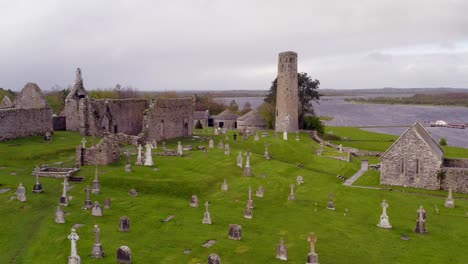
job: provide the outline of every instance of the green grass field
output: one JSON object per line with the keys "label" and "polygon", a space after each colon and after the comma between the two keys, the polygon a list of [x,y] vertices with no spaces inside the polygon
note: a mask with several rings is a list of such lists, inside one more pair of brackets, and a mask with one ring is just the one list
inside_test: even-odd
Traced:
{"label": "green grass field", "polygon": [[[313,231],[318,237],[316,248],[321,263],[467,263],[468,255],[467,222],[468,200],[456,200],[456,209],[444,208],[444,198],[420,194],[345,187],[336,175],[352,176],[361,166],[356,158],[350,163],[314,155],[319,146],[303,132],[300,141],[274,139],[273,133],[257,142],[252,140],[233,142],[230,135],[231,156],[224,155],[222,150],[192,151],[183,157],[153,157],[158,171],[152,168],[133,166],[133,173],[124,173],[124,157],[118,163],[100,168],[101,195],[92,195],[92,199],[103,204],[106,197],[112,198],[112,208],[104,211],[104,217],[93,217],[88,210],[81,209],[85,198],[84,188],[93,181],[94,167],[84,166],[78,174],[87,178],[81,183],[73,183],[69,195],[73,197],[66,211],[66,224],[56,224],[53,219],[62,188],[62,180],[41,178],[45,194],[31,194],[35,179],[30,173],[36,165],[63,162],[63,166],[73,165],[75,146],[80,144],[81,138],[77,133],[56,132],[52,142],[44,143],[41,137],[33,137],[0,143],[0,188],[12,188],[9,192],[0,194],[0,212],[3,221],[0,227],[0,263],[66,263],[70,250],[70,242],[67,237],[73,224],[84,224],[76,230],[79,236],[78,251],[83,263],[116,263],[116,249],[124,244],[132,249],[134,263],[206,263],[209,253],[219,253],[223,263],[283,263],[275,258],[275,247],[282,236],[289,249],[289,263],[305,263],[309,247],[306,236]],[[329,128],[341,136],[348,136],[353,141],[341,141],[342,145],[371,150],[385,150],[396,137],[347,128]],[[253,153],[251,163],[255,177],[243,177],[241,169],[236,166],[237,151],[248,149]],[[256,190],[260,184],[266,189],[264,198],[254,197],[255,207],[252,220],[243,218],[249,186]],[[100,224],[101,240],[107,256],[103,259],[94,259],[90,257],[94,240],[93,224]],[[412,233],[417,216],[416,211],[419,205],[424,205],[427,211],[427,236]],[[388,212],[393,230],[384,230],[377,227],[381,211],[380,203],[386,198],[390,205]],[[233,223],[242,225],[243,236],[241,241],[228,240],[228,226]],[[299,174],[303,176],[306,184],[296,187],[296,201],[288,201],[289,187]],[[23,203],[10,199],[21,181],[27,189],[27,202]],[[119,218],[124,215],[131,219],[131,233],[118,232]],[[209,201],[213,225],[202,225],[204,201]],[[329,192],[334,192],[336,211],[326,210]],[[195,132],[201,136],[215,137],[215,146],[225,136],[212,136],[212,129]],[[460,157],[468,157],[468,150],[447,148],[447,152]],[[192,194],[198,195],[201,207],[196,208],[189,207],[189,200]],[[191,138],[182,140],[184,144],[207,146],[207,142]],[[264,143],[268,143],[272,161],[263,159]],[[200,245],[211,238],[218,241],[208,250]],[[224,177],[229,182],[229,192],[219,191]],[[138,197],[129,197],[128,192],[132,187],[138,191]],[[169,148],[176,149],[177,139],[166,142]],[[375,178],[362,178],[365,184],[375,184]],[[168,223],[160,222],[170,214],[176,216]],[[400,240],[402,234],[409,235],[410,241]],[[298,163],[304,164],[304,170],[297,167]],[[185,249],[191,249],[190,254],[184,254]],[[325,149],[330,153],[335,153],[333,149]],[[263,172],[267,178],[260,177]]]}

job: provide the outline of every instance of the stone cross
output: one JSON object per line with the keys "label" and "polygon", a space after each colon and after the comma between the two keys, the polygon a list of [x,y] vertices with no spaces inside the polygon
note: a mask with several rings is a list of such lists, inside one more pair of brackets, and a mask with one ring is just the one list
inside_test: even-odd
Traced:
{"label": "stone cross", "polygon": [[142,158],[142,149],[143,149],[140,143],[137,148],[138,151],[137,154],[138,152],[137,156],[137,160],[135,164],[137,165],[141,165],[139,166],[143,165]]}
{"label": "stone cross", "polygon": [[333,198],[334,198],[334,194],[333,193],[329,193],[329,200],[328,204],[327,209],[334,210],[335,210]]}
{"label": "stone cross", "polygon": [[417,211],[418,215],[418,218],[414,232],[424,234],[422,233],[427,233],[427,230],[425,225],[426,219],[426,212],[422,205],[421,205]]}
{"label": "stone cross", "polygon": [[17,189],[16,193],[17,197],[18,200],[22,202],[25,202],[26,200],[26,192],[25,187],[23,187],[22,183],[20,183],[18,188]]}
{"label": "stone cross", "polygon": [[94,227],[93,231],[95,235],[95,242],[93,246],[92,257],[97,258],[103,258],[104,256],[104,252],[102,246],[100,242],[100,230],[98,226],[99,225],[94,225]]}
{"label": "stone cross", "polygon": [[249,186],[248,193],[248,199],[251,200],[252,200],[252,190],[251,186]]}
{"label": "stone cross", "polygon": [[36,167],[34,171],[35,176],[36,178],[36,182],[33,188],[33,193],[42,193],[43,191],[41,183],[39,181],[39,174],[40,168],[38,167]]}
{"label": "stone cross", "polygon": [[377,226],[382,228],[391,229],[392,227],[389,222],[389,218],[387,214],[388,202],[387,204],[386,200],[382,200],[384,201],[381,203],[382,211],[383,209],[382,214],[380,217],[380,221],[378,225]]}
{"label": "stone cross", "polygon": [[60,199],[60,204],[66,206],[68,206],[68,198],[67,194],[68,182],[66,177],[65,176],[64,181],[62,184],[63,186],[63,190],[62,195]]}
{"label": "stone cross", "polygon": [[249,185],[248,193],[248,197],[247,206],[245,206],[249,209],[253,209],[254,207],[254,203],[252,197],[252,189]]}
{"label": "stone cross", "polygon": [[308,237],[308,241],[310,245],[310,253],[314,254],[315,252],[315,244],[317,240],[317,238],[315,234],[316,233],[310,233],[310,235]]}
{"label": "stone cross", "polygon": [[88,184],[88,187],[87,185],[85,189],[86,195],[86,199],[84,204],[84,208],[89,209],[91,209],[93,205],[91,199],[91,189]]}
{"label": "stone cross", "polygon": [[246,158],[246,164],[244,168],[244,176],[252,176],[253,174],[252,175],[252,170],[250,166],[250,155],[247,155]]}
{"label": "stone cross", "polygon": [[64,212],[61,208],[60,203],[57,207],[57,209],[55,215],[55,222],[58,223],[62,224],[65,223]]}
{"label": "stone cross", "polygon": [[[69,263],[80,263],[80,259],[80,256],[78,256],[77,251],[77,241],[79,240],[79,236],[77,235],[76,230],[72,228],[71,230],[71,234],[68,237],[68,238],[71,242],[71,252],[69,258]],[[79,262],[77,262],[75,261],[79,261]]]}
{"label": "stone cross", "polygon": [[95,244],[100,244],[100,230],[98,226],[99,225],[94,225],[94,227],[93,231],[95,235]]}
{"label": "stone cross", "polygon": [[180,141],[178,143],[177,150],[177,154],[180,156],[184,155],[183,154],[183,148]]}
{"label": "stone cross", "polygon": [[288,198],[288,200],[295,200],[295,196],[294,191],[295,186],[296,185],[292,184],[290,186],[291,191],[290,189],[290,194]]}
{"label": "stone cross", "polygon": [[250,155],[247,155],[246,159],[246,163],[245,167],[250,167]]}
{"label": "stone cross", "polygon": [[152,147],[150,143],[147,143],[146,146],[145,159],[144,166],[153,166],[154,164],[152,157]]}
{"label": "stone cross", "polygon": [[81,141],[82,145],[82,148],[86,148],[86,144],[87,142],[85,138],[83,137]]}
{"label": "stone cross", "polygon": [[287,131],[284,131],[283,134],[283,140],[288,140],[288,135]]}
{"label": "stone cross", "polygon": [[202,221],[202,224],[212,224],[211,216],[208,209],[209,205],[209,203],[207,200],[205,203],[205,210],[204,217]]}
{"label": "stone cross", "polygon": [[91,191],[94,194],[99,194],[101,190],[101,188],[99,178],[98,167],[96,164],[95,171],[95,177],[93,181],[93,187]]}

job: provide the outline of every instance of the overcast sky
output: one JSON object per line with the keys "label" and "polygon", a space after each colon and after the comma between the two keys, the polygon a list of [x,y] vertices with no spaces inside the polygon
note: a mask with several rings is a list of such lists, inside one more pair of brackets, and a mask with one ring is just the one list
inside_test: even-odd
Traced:
{"label": "overcast sky", "polygon": [[37,82],[42,89],[48,89],[55,85],[66,86],[74,82],[76,67],[82,68],[85,87],[89,89],[113,87],[116,83],[133,86],[140,90],[266,89],[276,76],[278,52],[290,50],[297,51],[299,58],[299,71],[306,72],[321,81],[321,88],[349,89],[355,88],[408,87],[468,87],[468,0],[462,0],[277,0],[185,0],[147,1],[89,0],[69,1],[59,0],[23,1],[0,0],[0,87],[19,90],[28,82]]}

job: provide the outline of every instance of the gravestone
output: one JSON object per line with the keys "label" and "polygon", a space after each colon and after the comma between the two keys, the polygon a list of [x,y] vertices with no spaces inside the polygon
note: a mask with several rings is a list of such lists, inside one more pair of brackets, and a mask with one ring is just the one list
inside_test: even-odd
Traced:
{"label": "gravestone", "polygon": [[338,151],[340,154],[343,153],[342,143],[341,145],[340,143],[339,147],[339,151]]}
{"label": "gravestone", "polygon": [[51,141],[52,140],[52,136],[51,132],[47,131],[44,136],[44,140],[47,141]]}
{"label": "gravestone", "polygon": [[378,225],[376,226],[387,229],[391,229],[392,227],[389,222],[389,218],[387,214],[388,202],[387,204],[386,200],[382,200],[384,201],[381,204],[381,206],[383,211],[381,216],[380,217],[380,221]]}
{"label": "gravestone", "polygon": [[117,253],[117,263],[122,264],[131,264],[132,262],[132,253],[129,247],[127,246],[122,246],[118,248]]}
{"label": "gravestone", "polygon": [[125,166],[125,172],[130,173],[132,172],[132,167],[130,163],[127,163]]}
{"label": "gravestone", "polygon": [[248,193],[248,197],[247,206],[245,207],[252,209],[254,208],[254,203],[252,197],[252,189],[249,185]]}
{"label": "gravestone", "polygon": [[247,219],[252,219],[253,217],[253,211],[252,209],[247,207],[245,211],[244,212],[244,217]]}
{"label": "gravestone", "polygon": [[122,216],[121,218],[120,216],[119,227],[119,231],[122,232],[129,232],[130,230],[130,219],[126,216]]}
{"label": "gravestone", "polygon": [[249,176],[249,177],[253,176],[252,170],[250,166],[250,155],[247,155],[246,158],[246,164],[244,168],[244,176]]}
{"label": "gravestone", "polygon": [[99,203],[100,202],[95,201],[94,204],[91,209],[91,214],[92,216],[96,216],[100,217],[103,216],[103,210]]}
{"label": "gravestone", "polygon": [[180,141],[178,143],[177,150],[177,154],[180,156],[184,155],[183,154],[183,148]]}
{"label": "gravestone", "polygon": [[71,242],[71,253],[69,257],[68,258],[68,264],[81,264],[81,259],[79,255],[77,253],[77,241],[79,240],[79,236],[76,234],[76,230],[72,228],[71,231],[71,233],[68,237],[68,238]]}
{"label": "gravestone", "polygon": [[218,145],[218,149],[223,150],[224,149],[224,145],[222,140],[221,140]]}
{"label": "gravestone", "polygon": [[208,262],[206,263],[211,264],[221,264],[221,260],[218,254],[213,253],[211,254],[210,254],[208,258]]}
{"label": "gravestone", "polygon": [[62,224],[65,223],[65,219],[64,212],[61,207],[62,206],[58,205],[55,213],[55,222],[58,223]]}
{"label": "gravestone", "polygon": [[214,131],[214,135],[219,135],[218,128],[215,128]]}
{"label": "gravestone", "polygon": [[150,143],[147,143],[145,147],[146,147],[145,156],[144,166],[154,166],[154,164],[152,156],[152,147]]}
{"label": "gravestone", "polygon": [[416,223],[416,228],[415,226],[414,232],[419,234],[423,234],[427,233],[426,224],[426,212],[422,205],[421,205],[417,211],[418,215],[418,219]]}
{"label": "gravestone", "polygon": [[104,209],[110,209],[111,207],[111,200],[110,198],[106,198],[104,204]]}
{"label": "gravestone", "polygon": [[237,157],[237,166],[241,168],[243,168],[243,160],[242,153],[240,150],[239,153]]}
{"label": "gravestone", "polygon": [[217,241],[215,240],[210,240],[206,241],[206,242],[202,244],[202,247],[209,248],[215,244],[216,244]]}
{"label": "gravestone", "polygon": [[453,208],[455,207],[454,200],[452,196],[452,189],[453,188],[449,187],[448,196],[445,201],[445,202],[444,206],[448,208]]}
{"label": "gravestone", "polygon": [[21,184],[23,183],[20,183],[18,189],[17,187],[16,194],[17,200],[22,201],[20,202],[25,202],[26,200],[26,192],[25,187]]}
{"label": "gravestone", "polygon": [[87,185],[85,189],[86,195],[86,199],[84,203],[84,208],[86,209],[90,209],[94,206],[93,205],[90,195],[91,195],[91,188],[88,186]]}
{"label": "gravestone", "polygon": [[82,148],[85,149],[86,148],[86,144],[87,142],[84,136],[81,141],[82,144]]}
{"label": "gravestone", "polygon": [[259,136],[258,131],[257,131],[254,138],[254,141],[259,141]]}
{"label": "gravestone", "polygon": [[334,195],[333,193],[329,193],[329,199],[327,209],[334,210],[335,210],[334,202],[333,198],[334,200]]}
{"label": "gravestone", "polygon": [[287,261],[288,257],[288,254],[287,247],[284,242],[283,238],[281,238],[279,243],[276,248],[276,258],[285,261]]}
{"label": "gravestone", "polygon": [[287,131],[284,131],[283,134],[283,140],[288,140],[288,135]]}
{"label": "gravestone", "polygon": [[211,137],[209,141],[209,146],[208,147],[210,148],[214,148],[214,141]]}
{"label": "gravestone", "polygon": [[205,202],[205,206],[206,210],[205,209],[204,217],[202,221],[202,224],[209,224],[211,225],[212,223],[211,216],[208,209],[209,205],[209,201]]}
{"label": "gravestone", "polygon": [[36,179],[35,185],[34,185],[33,189],[33,193],[42,193],[43,191],[43,189],[41,183],[39,181],[39,167],[36,167],[34,171]]}
{"label": "gravestone", "polygon": [[199,207],[199,201],[197,196],[196,195],[192,195],[190,201],[190,206],[193,207]]}
{"label": "gravestone", "polygon": [[296,141],[299,141],[300,139],[299,135],[299,131],[297,131],[296,134]]}
{"label": "gravestone", "polygon": [[162,143],[162,150],[165,151],[167,150],[166,146],[166,142],[164,140]]}
{"label": "gravestone", "polygon": [[290,186],[290,195],[288,196],[288,200],[294,201],[296,199],[294,191],[295,186],[296,185],[292,184]]}
{"label": "gravestone", "polygon": [[268,149],[268,144],[265,144],[264,158],[267,160],[270,160],[271,159],[271,155],[270,157]]}
{"label": "gravestone", "polygon": [[319,264],[318,260],[318,256],[315,251],[315,244],[317,240],[317,238],[315,234],[313,233],[311,233],[308,238],[308,241],[310,245],[310,253],[308,253],[307,260],[306,264]]}
{"label": "gravestone", "polygon": [[297,184],[300,185],[304,183],[303,178],[303,176],[299,176],[301,175],[297,176],[297,177],[296,181],[297,179]]}
{"label": "gravestone", "polygon": [[224,147],[224,154],[226,155],[230,155],[230,147],[229,143],[226,143]]}
{"label": "gravestone", "polygon": [[100,242],[100,230],[98,226],[99,225],[94,225],[94,227],[93,231],[95,235],[95,242],[93,246],[92,257],[97,258],[102,258],[104,257],[104,253],[102,245]]}
{"label": "gravestone", "polygon": [[264,188],[261,186],[259,186],[257,191],[256,192],[256,196],[259,197],[264,197]]}
{"label": "gravestone", "polygon": [[62,196],[61,195],[59,204],[64,206],[68,206],[69,200],[67,194],[68,183],[67,178],[64,178],[64,182],[62,183],[63,187]]}
{"label": "gravestone", "polygon": [[228,191],[228,186],[226,178],[225,178],[221,187],[221,190],[224,191]]}
{"label": "gravestone", "polygon": [[242,236],[242,229],[241,225],[235,224],[230,224],[229,227],[229,239],[236,240],[241,240]]}
{"label": "gravestone", "polygon": [[101,190],[101,188],[99,178],[98,166],[96,164],[95,171],[95,177],[93,181],[93,187],[91,191],[94,194],[100,194]]}
{"label": "gravestone", "polygon": [[142,149],[143,149],[140,143],[137,148],[137,159],[135,164],[141,166],[143,165],[142,156]]}
{"label": "gravestone", "polygon": [[129,195],[135,197],[139,194],[137,192],[136,189],[133,188],[129,191]]}

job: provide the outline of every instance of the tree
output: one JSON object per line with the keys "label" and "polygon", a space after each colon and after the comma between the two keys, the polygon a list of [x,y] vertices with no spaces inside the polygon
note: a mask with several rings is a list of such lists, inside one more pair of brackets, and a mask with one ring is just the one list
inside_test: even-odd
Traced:
{"label": "tree", "polygon": [[235,100],[232,100],[230,103],[229,107],[227,108],[232,112],[237,112],[239,109],[239,107]]}
{"label": "tree", "polygon": [[[315,116],[315,114],[312,103],[314,101],[319,101],[319,94],[317,90],[319,89],[320,81],[316,79],[314,80],[304,72],[302,73],[298,73],[298,96],[299,100],[298,104],[299,108],[298,115],[298,119],[300,128],[305,128],[305,117],[308,115]],[[272,83],[269,91],[264,99],[264,102],[276,106],[277,82],[277,77]]]}

